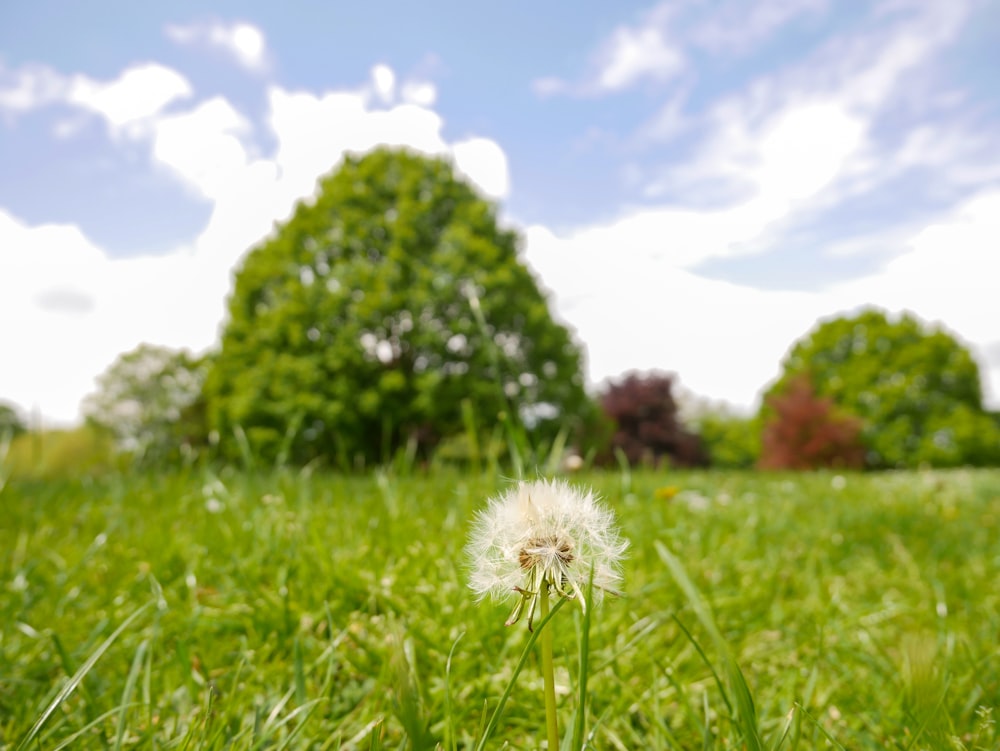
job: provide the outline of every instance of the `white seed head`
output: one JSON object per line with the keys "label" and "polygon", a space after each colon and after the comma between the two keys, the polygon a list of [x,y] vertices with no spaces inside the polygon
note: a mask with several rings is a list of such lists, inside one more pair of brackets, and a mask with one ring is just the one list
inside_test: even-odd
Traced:
{"label": "white seed head", "polygon": [[[524,602],[536,596],[540,587],[546,586],[562,596],[579,598],[581,605],[593,570],[593,601],[599,601],[604,592],[615,592],[621,582],[621,560],[628,546],[617,530],[613,514],[590,491],[582,492],[561,481],[540,480],[520,483],[504,493],[489,500],[487,507],[477,514],[467,551],[471,569],[469,586],[481,600],[488,595],[495,599],[513,597],[520,600],[508,623],[518,620]],[[532,599],[529,620],[534,607]]]}

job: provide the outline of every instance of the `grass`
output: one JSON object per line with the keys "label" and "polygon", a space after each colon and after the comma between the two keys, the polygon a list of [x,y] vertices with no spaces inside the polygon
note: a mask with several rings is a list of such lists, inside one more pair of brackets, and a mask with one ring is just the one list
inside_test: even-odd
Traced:
{"label": "grass", "polygon": [[[447,472],[353,477],[289,472],[268,474],[199,472],[58,482],[7,481],[0,493],[0,748],[201,749],[474,748],[505,689],[529,636],[525,627],[503,627],[510,604],[474,604],[465,586],[462,552],[473,511],[504,484],[498,477]],[[626,566],[626,598],[607,600],[587,625],[575,606],[555,614],[556,694],[564,727],[576,729],[578,636],[590,640],[586,737],[595,749],[997,749],[1000,683],[1000,471],[833,476],[638,472],[583,475],[573,480],[596,487],[614,507],[632,547]],[[486,747],[536,748],[545,734],[541,681],[533,651]]]}

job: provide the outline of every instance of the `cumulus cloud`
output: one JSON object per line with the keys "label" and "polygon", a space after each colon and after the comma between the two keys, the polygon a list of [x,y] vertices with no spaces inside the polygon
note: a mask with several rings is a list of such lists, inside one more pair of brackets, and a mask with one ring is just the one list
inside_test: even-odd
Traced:
{"label": "cumulus cloud", "polygon": [[182,25],[168,25],[165,30],[167,37],[178,44],[187,45],[202,45],[217,48],[231,56],[244,68],[254,71],[264,70],[267,66],[267,52],[265,36],[261,30],[254,25],[244,22],[228,24],[216,22]]}
{"label": "cumulus cloud", "polygon": [[83,75],[66,76],[46,66],[28,65],[16,71],[0,75],[0,108],[16,114],[57,103],[68,104],[103,118],[114,132],[140,126],[176,101],[188,98],[192,95],[192,89],[188,81],[177,71],[156,63],[144,63],[129,67],[117,78],[111,81],[99,81]]}
{"label": "cumulus cloud", "polygon": [[111,82],[100,82],[81,76],[74,77],[66,101],[98,114],[105,119],[112,129],[120,129],[141,124],[160,113],[171,103],[192,96],[192,89],[188,81],[175,70],[154,63],[132,66]]}
{"label": "cumulus cloud", "polygon": [[506,155],[496,142],[483,138],[474,138],[456,143],[450,148],[456,169],[476,184],[485,195],[494,199],[501,199],[508,195],[510,188],[510,179]]}

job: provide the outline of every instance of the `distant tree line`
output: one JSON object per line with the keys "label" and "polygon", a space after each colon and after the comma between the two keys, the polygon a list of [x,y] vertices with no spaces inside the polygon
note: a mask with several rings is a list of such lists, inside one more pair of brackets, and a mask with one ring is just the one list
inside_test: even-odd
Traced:
{"label": "distant tree line", "polygon": [[[527,453],[537,462],[553,452],[574,451],[593,463],[788,469],[1000,465],[1000,418],[984,409],[978,367],[968,350],[948,333],[906,314],[894,317],[873,309],[824,321],[791,347],[757,414],[748,417],[710,406],[690,409],[677,398],[675,374],[627,373],[590,394],[584,388],[581,345],[551,315],[547,299],[520,258],[521,237],[500,225],[495,207],[456,175],[447,161],[381,148],[363,156],[349,156],[285,222],[248,253],[237,273],[219,348],[203,356],[146,344],[120,356],[99,379],[97,390],[85,400],[86,430],[134,461],[152,466],[204,460],[317,463],[343,468],[369,467],[403,454],[415,460],[475,461],[483,454]],[[25,424],[13,409],[0,403],[0,441],[24,441]]]}

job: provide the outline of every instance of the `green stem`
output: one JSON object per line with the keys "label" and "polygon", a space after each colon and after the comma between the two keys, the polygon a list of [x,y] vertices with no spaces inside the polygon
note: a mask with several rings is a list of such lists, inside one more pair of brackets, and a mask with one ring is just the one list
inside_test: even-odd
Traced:
{"label": "green stem", "polygon": [[[556,751],[560,747],[559,740],[555,693],[553,657],[553,640],[551,627],[544,627],[540,636],[541,656],[546,716],[546,725],[549,751]],[[549,613],[549,594],[547,582],[543,581],[540,587],[540,616],[543,621]]]}

